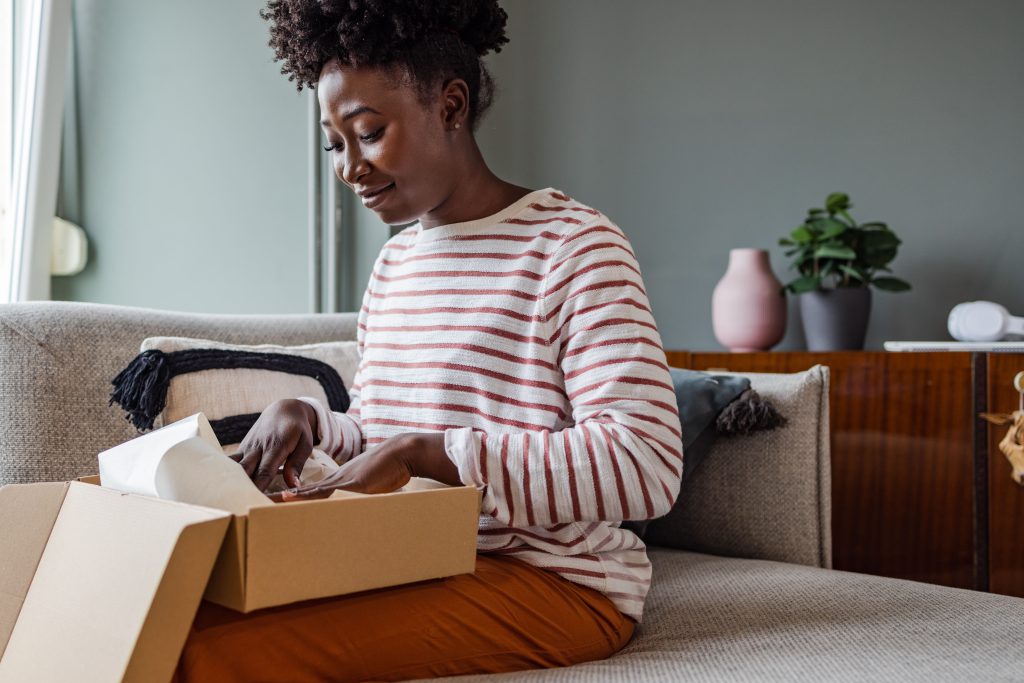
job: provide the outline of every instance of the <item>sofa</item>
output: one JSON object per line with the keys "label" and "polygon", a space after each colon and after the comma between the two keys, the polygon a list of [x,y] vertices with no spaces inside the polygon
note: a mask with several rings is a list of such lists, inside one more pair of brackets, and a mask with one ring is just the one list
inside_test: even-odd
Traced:
{"label": "sofa", "polygon": [[[649,547],[655,575],[642,622],[630,644],[611,659],[559,669],[462,678],[458,680],[587,681],[1024,681],[1024,599],[831,570],[828,369],[819,367],[794,375],[750,375],[754,387],[790,419],[783,429],[742,437],[721,438],[682,490],[673,548]],[[86,303],[35,302],[0,306],[0,484],[71,479],[96,472],[95,454],[137,434],[117,405],[109,406],[110,379],[132,359],[146,336],[188,336],[234,343],[298,344],[354,338],[354,314],[242,315],[198,314]]]}

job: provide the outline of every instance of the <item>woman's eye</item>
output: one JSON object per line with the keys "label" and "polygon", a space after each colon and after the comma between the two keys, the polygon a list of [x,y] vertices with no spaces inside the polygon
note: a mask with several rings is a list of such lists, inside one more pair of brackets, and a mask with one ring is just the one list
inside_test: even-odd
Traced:
{"label": "woman's eye", "polygon": [[378,138],[383,131],[383,128],[379,128],[371,133],[363,136],[361,136],[361,140],[366,142],[370,142]]}
{"label": "woman's eye", "polygon": [[[382,127],[366,135],[360,136],[360,139],[365,142],[372,142],[379,138],[385,128]],[[325,152],[339,151],[343,149],[343,144],[339,142],[335,144],[324,147],[323,148]]]}

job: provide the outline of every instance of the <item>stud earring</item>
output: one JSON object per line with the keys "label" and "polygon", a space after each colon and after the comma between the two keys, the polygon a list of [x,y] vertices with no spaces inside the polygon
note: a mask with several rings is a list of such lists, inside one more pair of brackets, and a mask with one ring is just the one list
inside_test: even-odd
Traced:
{"label": "stud earring", "polygon": [[457,123],[454,124],[454,128],[457,129],[459,129],[461,126],[461,124],[457,122]]}

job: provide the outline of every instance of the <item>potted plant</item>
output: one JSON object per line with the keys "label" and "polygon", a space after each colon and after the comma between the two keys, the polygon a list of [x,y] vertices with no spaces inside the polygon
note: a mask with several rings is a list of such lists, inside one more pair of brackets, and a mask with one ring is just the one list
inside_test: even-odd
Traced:
{"label": "potted plant", "polygon": [[812,351],[863,349],[871,303],[871,285],[881,290],[896,292],[910,290],[910,285],[903,280],[879,273],[892,273],[888,265],[896,256],[901,240],[882,222],[856,223],[848,212],[852,205],[847,194],[835,192],[827,196],[824,208],[809,208],[806,220],[778,243],[789,248],[785,255],[794,258],[790,268],[799,271],[799,277],[785,285],[783,289],[799,296],[799,303],[808,349]]}

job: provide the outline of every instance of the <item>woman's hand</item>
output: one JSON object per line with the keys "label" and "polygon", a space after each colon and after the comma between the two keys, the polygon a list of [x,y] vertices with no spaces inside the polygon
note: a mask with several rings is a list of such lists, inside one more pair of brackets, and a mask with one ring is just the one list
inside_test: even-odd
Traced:
{"label": "woman's hand", "polygon": [[293,488],[301,486],[300,475],[304,464],[311,454],[317,428],[316,415],[313,407],[297,399],[281,399],[265,409],[240,444],[239,451],[230,456],[241,464],[246,473],[262,492],[270,486],[279,468],[283,464],[283,475],[286,485]]}
{"label": "woman's hand", "polygon": [[280,502],[325,498],[335,490],[344,490],[368,494],[392,492],[402,487],[414,476],[423,476],[454,485],[461,484],[457,469],[445,452],[443,433],[405,433],[391,438],[346,462],[335,472],[315,484],[270,495],[271,499]]}

